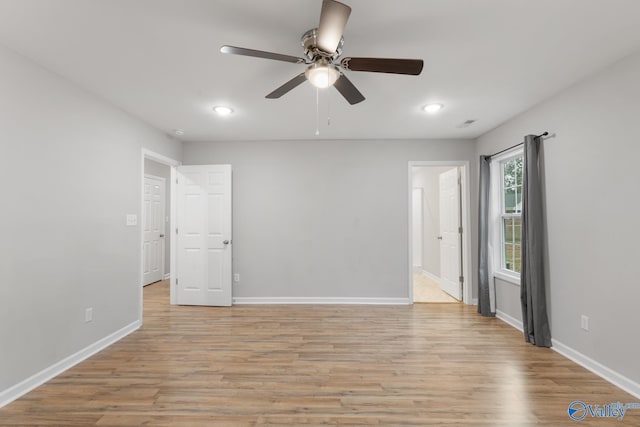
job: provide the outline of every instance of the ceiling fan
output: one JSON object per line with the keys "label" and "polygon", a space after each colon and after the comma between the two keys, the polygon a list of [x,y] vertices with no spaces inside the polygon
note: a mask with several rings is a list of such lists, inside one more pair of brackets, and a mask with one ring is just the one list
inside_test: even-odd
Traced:
{"label": "ceiling fan", "polygon": [[387,73],[411,75],[419,75],[423,67],[423,60],[413,59],[370,58],[346,57],[340,59],[344,42],[343,33],[352,9],[344,4],[334,0],[323,0],[319,26],[304,33],[301,40],[304,51],[305,58],[263,51],[225,45],[219,50],[223,53],[241,55],[308,65],[305,71],[299,74],[266,96],[270,99],[278,99],[307,80],[316,87],[323,88],[334,86],[351,105],[364,101],[365,97],[360,92],[346,76],[343,70]]}

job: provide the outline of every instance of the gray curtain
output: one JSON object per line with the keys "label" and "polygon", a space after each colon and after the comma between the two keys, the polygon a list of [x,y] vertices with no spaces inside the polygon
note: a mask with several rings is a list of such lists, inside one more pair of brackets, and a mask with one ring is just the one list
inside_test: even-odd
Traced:
{"label": "gray curtain", "polygon": [[546,305],[543,248],[544,250],[543,205],[539,167],[539,158],[540,138],[533,135],[526,135],[524,142],[524,157],[522,207],[522,240],[521,252],[522,256],[521,277],[521,296],[523,328],[525,340],[537,346],[551,347],[551,338]]}
{"label": "gray curtain", "polygon": [[491,297],[489,277],[489,231],[490,187],[490,156],[480,156],[479,189],[479,211],[478,218],[479,242],[478,253],[479,257],[478,280],[478,313],[484,316],[496,316],[491,306]]}

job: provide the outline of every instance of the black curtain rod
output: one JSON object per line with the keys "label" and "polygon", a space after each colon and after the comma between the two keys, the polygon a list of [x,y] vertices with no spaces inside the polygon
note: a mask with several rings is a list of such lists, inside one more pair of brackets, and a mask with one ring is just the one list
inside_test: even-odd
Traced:
{"label": "black curtain rod", "polygon": [[[498,155],[524,144],[524,142],[522,142],[520,143],[507,148],[506,148],[487,157],[492,158]],[[545,132],[541,134],[536,136],[536,138],[545,137],[543,136],[548,136],[549,134],[546,130]]]}

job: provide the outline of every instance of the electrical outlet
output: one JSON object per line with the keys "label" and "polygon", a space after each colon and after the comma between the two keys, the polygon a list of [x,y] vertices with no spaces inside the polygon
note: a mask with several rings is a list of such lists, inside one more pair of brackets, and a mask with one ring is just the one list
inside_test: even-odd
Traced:
{"label": "electrical outlet", "polygon": [[93,317],[93,309],[91,308],[87,308],[85,311],[85,322],[91,322]]}
{"label": "electrical outlet", "polygon": [[234,275],[233,273],[233,281],[237,283],[238,282],[240,282],[240,277],[239,273],[235,273]]}
{"label": "electrical outlet", "polygon": [[589,317],[584,315],[581,315],[581,328],[586,331],[589,331]]}
{"label": "electrical outlet", "polygon": [[137,224],[137,214],[127,214],[126,217],[126,226],[136,226]]}

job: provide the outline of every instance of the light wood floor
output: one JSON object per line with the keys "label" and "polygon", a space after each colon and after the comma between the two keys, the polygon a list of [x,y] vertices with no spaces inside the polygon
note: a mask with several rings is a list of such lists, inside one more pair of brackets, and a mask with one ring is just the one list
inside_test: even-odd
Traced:
{"label": "light wood floor", "polygon": [[413,298],[414,302],[435,303],[457,303],[459,302],[441,289],[438,283],[422,274],[418,273],[413,273]]}
{"label": "light wood floor", "polygon": [[[552,351],[525,344],[519,332],[496,319],[482,318],[463,304],[418,304],[411,306],[235,306],[231,308],[168,307],[168,285],[164,282],[146,287],[144,327],[133,334],[0,410],[1,425],[141,425],[166,426],[343,424],[348,425],[391,425],[548,426],[575,425],[567,416],[567,405],[576,399],[592,403],[633,402],[637,400]],[[629,410],[623,422],[583,420],[579,425],[640,426],[640,410]]]}

